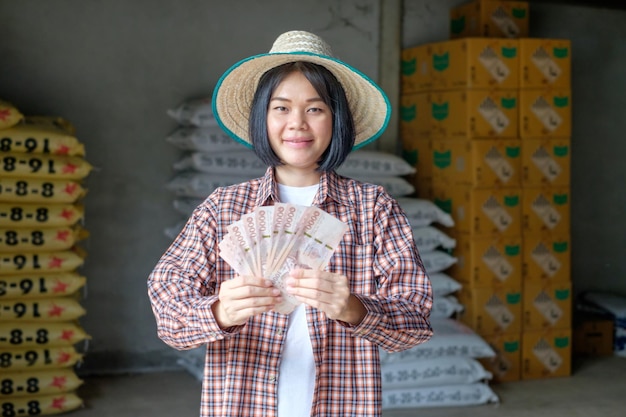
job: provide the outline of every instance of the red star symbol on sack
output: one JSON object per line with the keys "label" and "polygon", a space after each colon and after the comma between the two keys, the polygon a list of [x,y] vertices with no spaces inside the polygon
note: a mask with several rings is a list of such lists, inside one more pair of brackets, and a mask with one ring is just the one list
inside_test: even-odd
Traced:
{"label": "red star symbol on sack", "polygon": [[62,313],[64,312],[65,308],[62,307],[55,304],[53,304],[48,312],[48,317],[61,317]]}
{"label": "red star symbol on sack", "polygon": [[61,351],[63,352],[60,352],[57,359],[57,363],[59,364],[63,364],[69,362],[71,358],[71,353]]}
{"label": "red star symbol on sack", "polygon": [[66,388],[65,387],[67,383],[67,378],[64,376],[54,376],[53,379],[52,384],[51,382],[50,386],[59,388],[60,389]]}
{"label": "red star symbol on sack", "polygon": [[52,400],[51,408],[63,410],[66,401],[66,397],[57,397]]}
{"label": "red star symbol on sack", "polygon": [[78,168],[79,167],[73,164],[69,163],[68,164],[62,167],[62,172],[65,174],[74,174]]}
{"label": "red star symbol on sack", "polygon": [[64,155],[68,155],[70,150],[69,146],[65,145],[61,145],[56,149],[55,154]]}
{"label": "red star symbol on sack", "polygon": [[72,195],[75,193],[78,187],[77,184],[73,183],[67,183],[64,190],[67,194]]}
{"label": "red star symbol on sack", "polygon": [[53,268],[61,268],[64,261],[64,259],[54,256],[51,259],[48,264],[48,268],[52,269]]}
{"label": "red star symbol on sack", "polygon": [[73,339],[74,335],[74,331],[72,330],[63,330],[61,335],[60,338],[62,340],[70,341]]}
{"label": "red star symbol on sack", "polygon": [[74,217],[75,213],[73,210],[67,209],[63,209],[60,215],[60,217],[64,218],[69,221]]}
{"label": "red star symbol on sack", "polygon": [[69,287],[69,283],[61,282],[62,281],[57,281],[54,285],[53,289],[53,293],[57,294],[60,293],[64,293],[66,292],[68,287]]}
{"label": "red star symbol on sack", "polygon": [[70,231],[66,230],[61,230],[57,232],[56,239],[57,240],[65,242],[67,241],[70,234]]}
{"label": "red star symbol on sack", "polygon": [[5,120],[7,120],[10,115],[10,110],[6,109],[2,109],[4,110],[0,110],[0,119]]}

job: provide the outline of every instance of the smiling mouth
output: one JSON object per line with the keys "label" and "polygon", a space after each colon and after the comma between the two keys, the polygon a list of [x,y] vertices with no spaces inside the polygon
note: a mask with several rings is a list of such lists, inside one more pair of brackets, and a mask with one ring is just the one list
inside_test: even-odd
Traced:
{"label": "smiling mouth", "polygon": [[298,138],[294,138],[292,139],[285,139],[283,140],[284,142],[295,143],[310,142],[313,140],[311,139]]}

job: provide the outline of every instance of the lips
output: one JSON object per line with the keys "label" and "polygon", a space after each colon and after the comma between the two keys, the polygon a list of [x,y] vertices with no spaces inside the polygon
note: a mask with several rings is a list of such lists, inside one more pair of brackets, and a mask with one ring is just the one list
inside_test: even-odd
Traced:
{"label": "lips", "polygon": [[300,143],[312,142],[313,140],[314,139],[302,138],[286,138],[288,139],[283,139],[284,142],[293,143],[295,144]]}
{"label": "lips", "polygon": [[283,139],[283,144],[288,147],[296,149],[308,148],[310,146],[314,143],[314,139],[300,138],[292,138],[288,139]]}

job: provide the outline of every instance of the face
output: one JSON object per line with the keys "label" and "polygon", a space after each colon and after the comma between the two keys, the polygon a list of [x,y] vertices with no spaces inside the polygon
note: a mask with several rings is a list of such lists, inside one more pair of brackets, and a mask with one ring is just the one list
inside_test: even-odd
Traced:
{"label": "face", "polygon": [[267,127],[271,147],[284,164],[276,168],[277,177],[279,181],[288,185],[285,176],[290,175],[308,175],[319,179],[319,174],[316,170],[319,159],[329,145],[332,135],[332,115],[330,107],[325,104],[311,84],[301,72],[292,72],[277,87],[273,93],[269,105],[267,116]]}

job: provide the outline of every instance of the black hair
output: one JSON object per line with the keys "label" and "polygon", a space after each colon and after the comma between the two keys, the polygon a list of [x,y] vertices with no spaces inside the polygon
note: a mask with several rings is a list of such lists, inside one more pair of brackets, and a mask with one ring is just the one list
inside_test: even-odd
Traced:
{"label": "black hair", "polygon": [[283,164],[271,147],[267,130],[267,119],[268,109],[273,92],[286,76],[297,71],[301,72],[312,85],[323,101],[331,109],[333,126],[330,144],[318,161],[318,171],[330,171],[339,167],[344,161],[353,148],[356,135],[353,118],[344,89],[335,76],[327,69],[320,65],[303,61],[298,61],[280,65],[265,72],[260,79],[251,106],[249,122],[249,135],[255,154],[268,166],[278,166]]}

